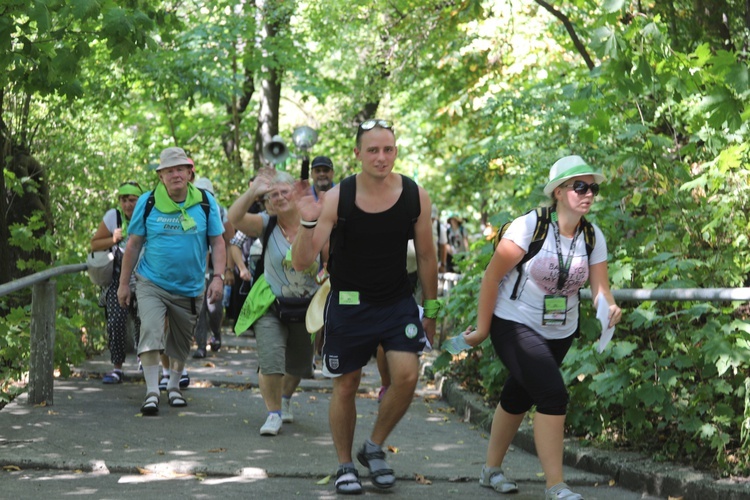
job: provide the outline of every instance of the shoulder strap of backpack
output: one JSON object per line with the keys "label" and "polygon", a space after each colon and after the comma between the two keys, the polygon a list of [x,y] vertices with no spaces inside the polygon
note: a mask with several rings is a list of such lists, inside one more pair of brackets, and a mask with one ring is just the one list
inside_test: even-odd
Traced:
{"label": "shoulder strap of backpack", "polygon": [[595,232],[593,225],[582,216],[581,223],[581,229],[583,233],[587,255],[590,258],[596,243],[596,239]]}
{"label": "shoulder strap of backpack", "polygon": [[356,191],[356,175],[351,175],[341,181],[339,189],[339,196],[337,208],[337,220],[334,230],[331,235],[330,255],[334,254],[336,249],[342,249],[344,242],[343,233],[345,229],[347,219],[350,215],[355,205]]}
{"label": "shoulder strap of backpack", "polygon": [[355,203],[356,193],[356,175],[352,175],[344,179],[340,184],[339,197],[337,209],[338,220],[337,225],[343,222],[345,223],[352,211]]}
{"label": "shoulder strap of backpack", "polygon": [[270,216],[268,224],[262,236],[263,240],[262,248],[260,256],[255,268],[255,272],[253,278],[255,282],[264,271],[264,259],[266,251],[267,246],[272,232],[277,224],[277,216],[275,215]]}
{"label": "shoulder strap of backpack", "polygon": [[143,220],[144,228],[146,225],[147,219],[153,208],[155,203],[155,191],[150,191],[146,204],[144,208]]}
{"label": "shoulder strap of backpack", "polygon": [[[551,218],[552,211],[551,207],[539,207],[534,210],[537,218],[535,227],[528,250],[520,262],[515,266],[518,274],[510,299],[515,301],[518,296],[518,290],[522,277],[523,269],[523,265],[536,255],[541,249],[546,238]],[[511,222],[506,222],[496,236],[496,246],[509,226]]]}
{"label": "shoulder strap of backpack", "polygon": [[418,186],[414,180],[406,176],[402,175],[403,190],[405,191],[406,195],[407,211],[411,216],[411,224],[409,228],[409,232],[408,239],[414,239],[414,225],[417,221],[421,212],[421,205],[419,195],[419,190]]}
{"label": "shoulder strap of backpack", "polygon": [[518,274],[511,296],[511,300],[516,300],[519,286],[521,281],[523,270],[523,265],[536,255],[541,249],[546,238],[549,226],[552,211],[551,207],[539,207],[534,210],[537,217],[536,224],[528,250],[522,259],[516,267]]}
{"label": "shoulder strap of backpack", "polygon": [[122,215],[119,209],[116,209],[116,228],[121,228],[122,226]]}
{"label": "shoulder strap of backpack", "polygon": [[197,188],[201,191],[202,197],[201,206],[204,211],[206,218],[207,222],[208,221],[210,212],[210,203],[207,194],[205,190],[201,188]]}
{"label": "shoulder strap of backpack", "polygon": [[210,202],[207,194],[204,189],[198,188],[201,192],[202,196],[202,200],[200,204],[205,214],[206,222],[206,238],[207,248],[211,249],[210,239],[208,233],[209,220],[210,212]]}
{"label": "shoulder strap of backpack", "polygon": [[[537,218],[536,223],[529,249],[520,264],[524,263],[538,253],[546,237],[552,212],[551,207],[539,207],[524,214],[527,215],[532,212],[536,212]],[[496,248],[503,236],[511,225],[512,221],[506,221],[501,227],[495,236],[493,244]]]}

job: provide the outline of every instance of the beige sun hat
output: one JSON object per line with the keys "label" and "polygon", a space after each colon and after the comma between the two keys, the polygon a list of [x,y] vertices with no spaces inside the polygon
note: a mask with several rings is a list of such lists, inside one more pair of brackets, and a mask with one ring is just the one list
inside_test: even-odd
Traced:
{"label": "beige sun hat", "polygon": [[580,176],[589,175],[594,176],[595,182],[600,183],[606,179],[602,174],[589,165],[580,156],[574,155],[570,155],[562,158],[555,162],[550,170],[549,181],[544,189],[545,195],[550,196],[555,189],[569,179]]}
{"label": "beige sun hat", "polygon": [[178,166],[186,165],[193,166],[193,162],[187,156],[184,150],[178,147],[170,147],[163,150],[160,155],[160,162],[155,170],[158,171],[162,169]]}
{"label": "beige sun hat", "polygon": [[321,330],[324,324],[324,310],[327,298],[331,288],[330,279],[327,279],[315,293],[308,307],[306,314],[305,322],[308,333],[313,334]]}

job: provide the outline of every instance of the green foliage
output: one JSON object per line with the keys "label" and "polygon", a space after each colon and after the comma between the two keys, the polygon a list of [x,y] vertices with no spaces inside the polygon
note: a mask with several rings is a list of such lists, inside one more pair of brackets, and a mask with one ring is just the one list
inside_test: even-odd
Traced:
{"label": "green foliage", "polygon": [[[471,186],[480,188],[489,219],[495,226],[544,201],[539,192],[552,161],[563,154],[580,153],[602,168],[608,180],[590,218],[605,232],[610,254],[609,264],[612,288],[746,287],[750,273],[750,254],[747,247],[749,194],[747,64],[733,53],[703,44],[686,54],[675,51],[660,20],[641,15],[619,26],[607,15],[597,19],[584,19],[597,37],[592,45],[603,62],[588,74],[560,62],[550,64],[549,77],[496,94],[483,111],[498,122],[485,154],[466,159],[452,169]],[[624,317],[609,348],[599,355],[594,348],[600,330],[589,307],[583,307],[582,335],[567,357],[562,371],[570,386],[571,404],[567,422],[572,433],[603,445],[640,448],[658,457],[716,469],[721,475],[749,473],[747,371],[750,361],[750,339],[747,312],[733,304],[705,304],[685,302],[623,303]],[[458,326],[475,324],[476,296],[490,249],[476,245],[471,259],[461,268],[466,278],[453,290],[448,312]],[[479,373],[493,378],[499,371],[497,358],[484,347],[445,368],[470,386]],[[494,403],[501,387],[498,379],[486,384],[486,398]],[[613,13],[621,7],[612,1],[605,10]]]}
{"label": "green foliage", "polygon": [[17,394],[22,391],[22,387],[17,382],[23,379],[24,374],[28,371],[29,345],[29,308],[21,308],[17,307],[0,316],[0,402],[8,402]]}

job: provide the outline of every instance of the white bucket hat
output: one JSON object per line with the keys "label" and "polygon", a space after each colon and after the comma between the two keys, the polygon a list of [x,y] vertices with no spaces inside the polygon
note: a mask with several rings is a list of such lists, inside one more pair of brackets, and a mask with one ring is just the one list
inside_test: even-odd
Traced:
{"label": "white bucket hat", "polygon": [[194,186],[197,188],[203,189],[209,192],[213,195],[215,194],[211,181],[207,178],[203,177],[198,177],[194,182]]}
{"label": "white bucket hat", "polygon": [[573,155],[564,157],[555,162],[550,170],[549,181],[544,189],[545,195],[550,196],[555,189],[569,179],[580,176],[589,175],[594,176],[595,182],[600,183],[607,179],[599,172],[595,171],[595,169],[587,164],[580,156]]}

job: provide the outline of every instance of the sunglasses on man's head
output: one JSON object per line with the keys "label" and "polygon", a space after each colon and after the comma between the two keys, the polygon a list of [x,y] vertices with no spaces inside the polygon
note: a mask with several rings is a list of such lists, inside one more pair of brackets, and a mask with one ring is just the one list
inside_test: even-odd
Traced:
{"label": "sunglasses on man's head", "polygon": [[133,181],[125,181],[127,182],[123,182],[119,187],[126,186],[124,185],[129,185],[134,186],[140,189],[141,188],[139,184],[137,182]]}
{"label": "sunglasses on man's head", "polygon": [[598,195],[600,186],[596,183],[589,184],[581,180],[577,180],[570,184],[564,185],[560,187],[570,188],[574,191],[580,196],[584,196],[588,192],[589,188],[594,196]]}
{"label": "sunglasses on man's head", "polygon": [[390,122],[385,120],[377,119],[372,119],[364,121],[360,125],[360,129],[367,131],[372,129],[376,126],[386,129],[392,129],[394,125]]}

